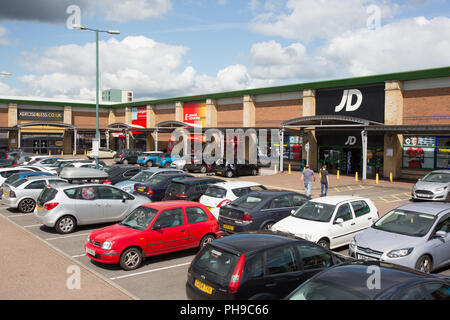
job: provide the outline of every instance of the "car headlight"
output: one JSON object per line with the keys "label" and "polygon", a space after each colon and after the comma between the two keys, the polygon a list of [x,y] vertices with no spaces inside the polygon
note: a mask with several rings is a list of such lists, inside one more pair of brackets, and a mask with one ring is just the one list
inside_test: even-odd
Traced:
{"label": "car headlight", "polygon": [[447,189],[447,187],[442,187],[435,189],[435,192],[441,192]]}
{"label": "car headlight", "polygon": [[105,250],[110,250],[112,247],[112,242],[110,241],[106,241],[102,244],[101,248]]}
{"label": "car headlight", "polygon": [[297,236],[306,240],[311,241],[312,237],[312,235],[306,234],[297,234]]}
{"label": "car headlight", "polygon": [[349,247],[353,250],[355,250],[357,246],[356,247],[356,242],[354,238],[353,238],[349,244]]}
{"label": "car headlight", "polygon": [[390,258],[397,258],[404,257],[410,254],[413,250],[413,248],[407,248],[403,249],[398,249],[390,251],[387,255]]}
{"label": "car headlight", "polygon": [[90,236],[88,236],[86,241],[89,243],[91,243],[91,241]]}

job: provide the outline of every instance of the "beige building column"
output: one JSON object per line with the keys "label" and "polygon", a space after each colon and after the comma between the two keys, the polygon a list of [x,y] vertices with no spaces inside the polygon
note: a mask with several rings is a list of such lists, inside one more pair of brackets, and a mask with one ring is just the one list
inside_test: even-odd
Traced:
{"label": "beige building column", "polygon": [[[63,148],[63,152],[66,154],[72,154],[73,152],[73,139],[74,137],[73,132],[65,130],[64,132],[63,143],[64,147]],[[72,124],[72,107],[70,106],[64,106],[63,121],[66,124]]]}
{"label": "beige building column", "polygon": [[[152,105],[147,105],[146,108],[147,115],[146,126],[148,128],[156,128],[156,120],[155,107]],[[155,133],[153,132],[149,132],[147,133],[146,142],[146,151],[153,151],[155,148]]]}
{"label": "beige building column", "polygon": [[217,103],[215,99],[207,99],[206,102],[206,126],[209,127],[217,127]]}
{"label": "beige building column", "polygon": [[176,102],[175,105],[175,121],[177,121],[184,122],[183,115],[183,102]]}
{"label": "beige building column", "polygon": [[[316,136],[315,131],[307,131],[307,133],[304,137],[303,141],[302,154],[302,159],[307,160],[307,153],[305,148],[306,143],[309,142],[309,164],[311,169],[315,171],[319,170],[318,169],[317,164],[317,157],[318,153],[317,140]],[[303,112],[302,117],[310,116],[316,116],[316,90],[312,89],[304,89],[303,92]]]}
{"label": "beige building column", "polygon": [[[8,103],[8,127],[11,128],[17,125],[18,123],[18,108],[17,104],[10,103],[9,105]],[[9,134],[9,147],[13,148],[17,148],[18,144],[18,132],[16,131],[10,131]]]}
{"label": "beige building column", "polygon": [[[400,81],[385,81],[385,125],[403,125],[403,83]],[[385,178],[389,178],[391,171],[394,178],[399,177],[401,173],[402,161],[402,145],[403,135],[393,134],[385,134],[384,139],[384,156],[383,175]]]}

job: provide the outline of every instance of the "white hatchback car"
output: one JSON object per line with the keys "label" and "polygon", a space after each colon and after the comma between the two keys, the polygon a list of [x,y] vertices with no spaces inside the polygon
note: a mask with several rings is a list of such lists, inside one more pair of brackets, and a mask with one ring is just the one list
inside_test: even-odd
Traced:
{"label": "white hatchback car", "polygon": [[290,233],[310,241],[316,242],[326,248],[332,249],[347,245],[349,244],[355,235],[370,227],[380,216],[377,209],[370,199],[352,196],[329,196],[314,199],[307,202],[295,211],[292,215],[281,220],[273,225],[271,230]]}
{"label": "white hatchback car", "polygon": [[228,204],[240,197],[248,193],[253,191],[257,191],[266,190],[267,188],[260,184],[255,182],[245,181],[231,181],[229,182],[224,182],[218,183],[208,186],[208,187],[204,194],[200,197],[199,202],[207,207],[216,219],[217,219],[219,215],[220,207]]}

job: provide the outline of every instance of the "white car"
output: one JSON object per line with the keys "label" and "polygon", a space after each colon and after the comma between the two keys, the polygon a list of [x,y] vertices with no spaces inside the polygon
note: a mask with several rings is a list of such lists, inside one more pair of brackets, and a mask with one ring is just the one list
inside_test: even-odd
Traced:
{"label": "white car", "polygon": [[208,186],[208,187],[204,194],[200,197],[199,202],[207,207],[217,220],[219,215],[220,207],[228,204],[242,196],[248,193],[253,191],[257,191],[266,190],[267,188],[260,184],[255,182],[245,181],[232,181],[228,182],[224,182],[218,183]]}
{"label": "white car", "polygon": [[0,171],[0,186],[5,182],[8,177],[16,173],[25,172],[34,172],[38,170],[33,170],[28,168],[16,167],[9,167],[7,168],[1,168]]}
{"label": "white car", "polygon": [[[98,151],[98,158],[101,159],[113,159],[116,154],[118,152],[107,148],[101,147],[100,147]],[[93,150],[91,150],[87,152],[87,158],[91,159],[95,159],[95,158],[92,154]]]}
{"label": "white car", "polygon": [[187,162],[185,161],[187,160],[182,159],[178,159],[173,161],[172,162],[170,165],[171,168],[177,169],[184,170],[184,168]]}
{"label": "white car", "polygon": [[329,249],[337,248],[349,244],[355,235],[370,227],[379,217],[377,209],[370,199],[352,196],[329,196],[312,199],[296,210],[292,215],[281,220],[273,225],[271,231],[279,231],[293,234],[304,239],[317,243]]}

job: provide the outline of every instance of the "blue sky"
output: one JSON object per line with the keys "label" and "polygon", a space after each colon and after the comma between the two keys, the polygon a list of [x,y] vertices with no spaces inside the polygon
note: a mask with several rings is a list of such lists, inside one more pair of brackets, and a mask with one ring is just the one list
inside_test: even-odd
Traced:
{"label": "blue sky", "polygon": [[62,99],[93,100],[95,96],[95,33],[69,29],[66,21],[73,16],[65,11],[71,4],[80,9],[80,24],[93,28],[120,30],[120,35],[100,34],[101,89],[116,88],[134,90],[136,99],[151,99],[270,86],[446,66],[450,66],[450,1],[440,0],[190,0],[1,0],[0,5],[0,70],[12,73],[10,77],[0,77],[0,95],[37,96]]}

